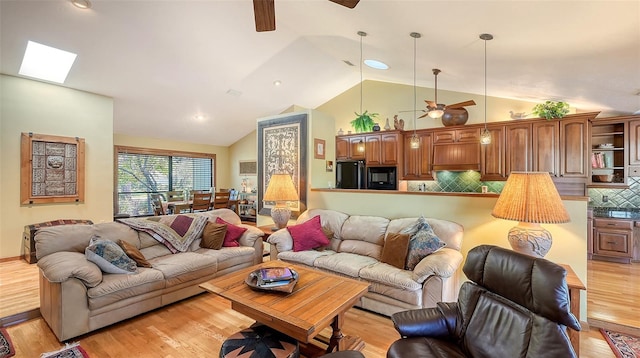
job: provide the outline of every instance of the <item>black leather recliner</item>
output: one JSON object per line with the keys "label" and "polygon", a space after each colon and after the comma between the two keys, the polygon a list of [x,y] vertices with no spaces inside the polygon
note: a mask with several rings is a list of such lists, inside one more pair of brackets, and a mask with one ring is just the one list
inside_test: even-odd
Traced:
{"label": "black leather recliner", "polygon": [[458,357],[476,357],[507,358],[528,357],[561,358],[576,357],[566,332],[566,327],[579,331],[581,327],[577,319],[571,314],[565,269],[545,259],[535,258],[495,246],[484,245],[471,249],[462,270],[470,280],[462,284],[457,303],[438,303],[437,307],[399,312],[392,315],[392,321],[402,337],[391,345],[387,353],[387,358]]}

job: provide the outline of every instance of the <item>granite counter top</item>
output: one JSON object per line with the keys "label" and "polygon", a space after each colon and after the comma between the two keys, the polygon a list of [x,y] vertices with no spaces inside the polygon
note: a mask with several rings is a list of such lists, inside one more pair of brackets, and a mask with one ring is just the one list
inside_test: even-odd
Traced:
{"label": "granite counter top", "polygon": [[640,220],[640,208],[628,208],[606,207],[593,207],[593,216],[595,217],[608,218],[621,219],[636,220]]}

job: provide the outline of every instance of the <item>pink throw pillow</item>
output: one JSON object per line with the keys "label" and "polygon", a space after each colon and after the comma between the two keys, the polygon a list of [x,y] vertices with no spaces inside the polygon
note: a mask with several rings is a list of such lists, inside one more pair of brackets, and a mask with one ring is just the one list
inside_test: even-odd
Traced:
{"label": "pink throw pillow", "polygon": [[240,245],[238,241],[242,234],[248,229],[241,227],[237,226],[227,222],[219,217],[216,218],[216,223],[221,224],[227,224],[227,230],[224,238],[223,247],[239,247]]}
{"label": "pink throw pillow", "polygon": [[319,215],[301,224],[289,226],[287,228],[291,235],[293,240],[293,251],[295,252],[309,250],[320,247],[329,245],[330,243],[322,229],[320,217]]}

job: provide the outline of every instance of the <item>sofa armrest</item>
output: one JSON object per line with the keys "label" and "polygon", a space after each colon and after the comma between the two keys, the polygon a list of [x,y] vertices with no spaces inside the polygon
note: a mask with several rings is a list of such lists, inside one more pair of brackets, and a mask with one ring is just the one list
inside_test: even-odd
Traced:
{"label": "sofa armrest", "polygon": [[51,282],[63,282],[70,278],[76,278],[84,283],[88,287],[94,287],[102,282],[102,273],[99,267],[86,259],[84,254],[75,252],[62,251],[50,254],[40,259],[37,264],[44,277]]}
{"label": "sofa armrest", "polygon": [[293,240],[289,232],[285,227],[273,233],[267,238],[267,242],[276,248],[277,252],[289,251],[293,250]]}
{"label": "sofa armrest", "polygon": [[251,247],[255,245],[256,240],[261,239],[264,235],[263,231],[254,226],[244,224],[240,224],[236,226],[238,226],[247,229],[238,240],[241,246],[247,246]]}
{"label": "sofa armrest", "polygon": [[445,247],[423,258],[415,267],[412,273],[412,278],[417,282],[421,284],[430,276],[435,275],[442,277],[450,277],[455,274],[463,259],[462,254],[456,250]]}
{"label": "sofa armrest", "polygon": [[397,331],[404,337],[417,337],[424,336],[440,338],[446,337],[455,334],[456,324],[458,317],[457,303],[446,303],[440,302],[437,307],[397,312],[392,315],[391,318]]}

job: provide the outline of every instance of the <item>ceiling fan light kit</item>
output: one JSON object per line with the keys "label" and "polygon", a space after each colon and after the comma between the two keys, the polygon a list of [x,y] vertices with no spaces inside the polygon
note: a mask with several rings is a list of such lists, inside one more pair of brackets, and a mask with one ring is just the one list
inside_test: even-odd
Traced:
{"label": "ceiling fan light kit", "polygon": [[425,100],[427,106],[426,113],[418,118],[422,118],[427,116],[433,119],[441,118],[443,125],[446,126],[462,125],[466,123],[468,119],[468,112],[462,107],[476,105],[475,101],[470,100],[449,105],[437,103],[437,77],[441,70],[439,69],[432,69],[435,79],[435,101]]}

